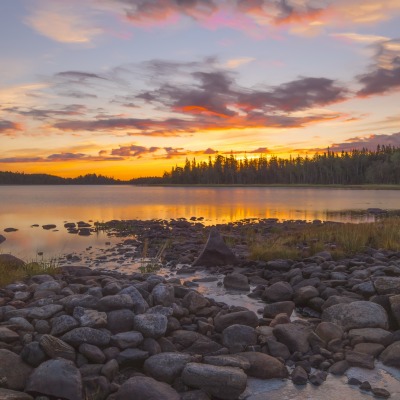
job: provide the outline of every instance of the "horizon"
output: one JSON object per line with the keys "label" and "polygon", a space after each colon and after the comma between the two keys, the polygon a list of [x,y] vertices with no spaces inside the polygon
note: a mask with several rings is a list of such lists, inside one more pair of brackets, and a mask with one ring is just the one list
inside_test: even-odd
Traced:
{"label": "horizon", "polygon": [[201,161],[217,155],[244,157],[275,156],[286,158],[294,154],[303,156],[325,151],[328,147],[333,151],[367,148],[373,150],[378,145],[400,146],[400,39],[397,28],[400,22],[400,2],[389,0],[382,4],[369,0],[344,1],[314,0],[189,0],[89,0],[83,1],[15,0],[0,4],[3,45],[1,60],[0,90],[3,100],[0,110],[0,135],[2,147],[0,171],[43,173],[64,177],[73,177],[94,173],[123,180],[145,176],[160,176],[174,165],[182,165],[186,158]]}

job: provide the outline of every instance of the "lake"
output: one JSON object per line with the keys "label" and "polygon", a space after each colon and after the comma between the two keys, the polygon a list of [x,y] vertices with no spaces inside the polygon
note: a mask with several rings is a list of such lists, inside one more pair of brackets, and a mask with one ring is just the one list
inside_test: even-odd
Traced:
{"label": "lake", "polygon": [[[0,251],[32,257],[38,252],[44,252],[49,255],[56,255],[74,250],[79,251],[90,245],[102,245],[108,238],[101,234],[88,237],[79,237],[67,233],[63,227],[64,222],[91,221],[106,221],[114,219],[162,219],[204,217],[203,223],[208,224],[224,223],[249,218],[277,218],[281,220],[299,219],[311,221],[315,219],[337,221],[372,221],[374,217],[365,213],[365,209],[375,207],[390,210],[400,209],[400,191],[314,188],[262,187],[153,187],[125,185],[121,186],[0,186],[0,231],[7,239],[0,247]],[[57,224],[58,232],[46,231],[41,228],[45,224]],[[17,228],[17,232],[6,233],[2,231],[8,227]],[[38,223],[40,227],[31,228]]]}

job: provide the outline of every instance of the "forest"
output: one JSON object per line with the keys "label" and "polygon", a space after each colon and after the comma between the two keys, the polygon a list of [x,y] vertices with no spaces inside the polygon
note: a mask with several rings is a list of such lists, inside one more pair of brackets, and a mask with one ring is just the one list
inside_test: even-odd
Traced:
{"label": "forest", "polygon": [[[228,156],[216,155],[214,159],[209,158],[208,162],[186,159],[185,166],[174,166],[170,172],[165,172],[162,179],[148,178],[148,183],[182,184],[319,184],[327,185],[382,184],[400,184],[400,147],[382,145],[373,150],[364,149],[347,152],[334,152],[328,149],[326,152],[309,157],[293,156],[288,159],[270,156],[261,155],[257,158],[245,158],[238,159],[232,154]],[[146,183],[146,178],[134,180],[138,183]]]}
{"label": "forest", "polygon": [[269,156],[261,155],[257,158],[238,158],[232,154],[224,156],[219,154],[207,161],[186,160],[183,166],[176,165],[164,173],[162,177],[143,177],[124,181],[113,178],[95,174],[88,174],[74,178],[62,178],[57,176],[45,174],[31,174],[7,172],[0,172],[0,184],[41,184],[45,185],[58,184],[106,185],[125,184],[201,184],[205,185],[222,184],[261,184],[340,185],[383,184],[400,184],[400,148],[389,145],[382,145],[373,150],[364,149],[345,152],[333,152],[328,148],[326,152],[314,154],[313,156],[282,158],[273,155]]}

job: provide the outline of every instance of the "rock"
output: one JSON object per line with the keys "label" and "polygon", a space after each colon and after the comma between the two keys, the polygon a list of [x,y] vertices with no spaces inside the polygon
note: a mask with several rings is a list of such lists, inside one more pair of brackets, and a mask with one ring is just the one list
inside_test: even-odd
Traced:
{"label": "rock", "polygon": [[29,378],[25,391],[37,395],[45,395],[68,400],[83,400],[81,375],[79,371],[71,361],[60,359],[50,360],[43,363],[37,368],[33,372]]}
{"label": "rock", "polygon": [[354,351],[361,353],[364,353],[369,354],[376,358],[385,348],[383,345],[376,343],[359,343],[354,346]]}
{"label": "rock", "polygon": [[246,358],[238,356],[239,355],[220,355],[218,356],[207,356],[203,357],[203,361],[205,364],[209,364],[217,366],[223,366],[236,367],[242,369],[242,370],[246,370],[250,368],[250,363]]}
{"label": "rock", "polygon": [[82,307],[78,306],[73,309],[73,317],[78,320],[81,326],[82,327],[97,328],[101,328],[107,326],[107,314],[104,312],[100,312],[95,310],[87,309]]}
{"label": "rock", "polygon": [[308,337],[311,331],[311,328],[300,324],[294,323],[285,324],[279,325],[274,328],[273,333],[277,340],[287,346],[291,352],[297,352],[306,353],[310,348]]}
{"label": "rock", "polygon": [[330,342],[331,340],[336,339],[341,339],[344,333],[342,327],[333,323],[329,322],[322,322],[316,327],[315,332],[325,343],[326,344]]}
{"label": "rock", "polygon": [[171,384],[175,381],[174,380],[180,376],[186,364],[192,360],[192,356],[186,354],[166,352],[149,357],[144,364],[144,372],[148,375],[157,380]]}
{"label": "rock", "polygon": [[62,305],[54,304],[49,304],[41,307],[36,307],[29,309],[28,317],[34,319],[41,319],[46,320],[50,318],[57,313],[63,310],[63,306]]}
{"label": "rock", "polygon": [[351,303],[347,303],[337,304],[325,309],[322,315],[322,320],[334,323],[341,326],[345,330],[356,328],[379,328],[388,329],[388,317],[384,308],[376,303],[365,301],[356,301]]}
{"label": "rock", "polygon": [[39,342],[40,346],[47,355],[51,358],[56,358],[61,357],[75,362],[75,352],[74,348],[66,343],[62,340],[54,336],[44,334],[41,338]]}
{"label": "rock", "polygon": [[107,321],[107,328],[111,333],[115,334],[130,331],[133,329],[134,322],[134,318],[135,314],[130,310],[126,309],[117,310],[108,312],[106,317]]}
{"label": "rock", "polygon": [[0,377],[5,377],[7,380],[8,388],[14,390],[24,390],[26,385],[27,380],[32,371],[31,367],[23,361],[21,357],[10,351],[5,349],[0,349]]}
{"label": "rock", "polygon": [[2,388],[0,388],[0,400],[35,400],[31,396],[26,393],[16,391]]}
{"label": "rock", "polygon": [[351,329],[348,334],[348,338],[352,339],[356,337],[361,337],[364,342],[378,343],[386,345],[390,343],[392,335],[389,331],[379,328],[362,328],[358,329]]}
{"label": "rock", "polygon": [[[66,297],[60,300],[59,299],[59,303],[63,305],[68,313],[75,312],[75,308],[83,309],[93,309],[97,308],[97,306],[99,299],[95,296],[87,294],[75,294]],[[75,319],[77,317],[74,315]]]}
{"label": "rock", "polygon": [[103,352],[96,346],[85,343],[84,343],[79,346],[79,352],[83,355],[91,362],[97,364],[103,364],[106,360],[106,358]]}
{"label": "rock", "polygon": [[0,326],[0,342],[10,343],[16,341],[17,339],[18,341],[20,337],[19,337],[18,333],[15,332],[6,327],[2,326]]}
{"label": "rock", "polygon": [[188,386],[200,389],[207,393],[220,399],[238,399],[241,393],[245,390],[247,382],[247,376],[243,371],[237,368],[216,366],[207,364],[189,363],[184,368],[182,374],[182,381]]}
{"label": "rock", "polygon": [[385,398],[385,399],[390,397],[390,392],[383,388],[371,388],[371,391],[375,397],[380,398]]}
{"label": "rock", "polygon": [[28,364],[33,367],[36,367],[46,360],[47,357],[37,341],[33,341],[33,342],[26,344],[22,350],[20,355],[21,355],[22,360]]}
{"label": "rock", "polygon": [[168,321],[167,317],[161,314],[141,314],[134,317],[134,329],[140,332],[145,337],[158,338],[164,335],[166,331],[167,327]]}
{"label": "rock", "polygon": [[215,227],[211,228],[208,240],[204,248],[198,258],[194,261],[193,266],[203,266],[207,267],[220,266],[231,264],[236,264],[238,261],[236,257],[233,253],[228,247],[225,243],[222,237],[219,233]]}
{"label": "rock", "polygon": [[347,352],[346,350],[346,360],[349,364],[349,365],[353,367],[357,367],[369,369],[374,369],[374,357],[371,355],[365,353],[361,353],[353,351],[348,350]]}
{"label": "rock", "polygon": [[248,346],[255,345],[257,344],[257,335],[255,329],[251,327],[244,325],[234,324],[224,329],[222,333],[222,344],[229,349],[231,353],[235,353],[239,352],[246,351]]}
{"label": "rock", "polygon": [[0,233],[0,244],[4,242],[5,240],[6,242],[6,238],[2,235]]}
{"label": "rock", "polygon": [[120,352],[116,357],[118,364],[125,367],[136,366],[143,364],[143,363],[149,356],[148,352],[138,349],[132,349],[128,348]]}
{"label": "rock", "polygon": [[251,311],[239,311],[226,314],[219,314],[215,317],[214,322],[215,328],[217,332],[222,332],[226,328],[231,325],[236,324],[245,325],[253,327],[257,327],[259,323],[257,315]]}
{"label": "rock", "polygon": [[22,260],[12,255],[8,254],[0,254],[0,265],[9,268],[19,268],[24,266],[25,264],[26,263]]}
{"label": "rock", "polygon": [[311,299],[319,296],[319,291],[313,286],[306,286],[302,287],[297,290],[296,291],[294,295],[294,302],[298,305],[305,305]]}
{"label": "rock", "polygon": [[86,399],[106,400],[111,389],[110,384],[104,376],[87,376],[89,377],[84,377],[82,381],[84,390],[85,398]]}
{"label": "rock", "polygon": [[181,398],[181,400],[210,400],[210,398],[204,391],[200,390],[193,390],[181,393],[180,392]]}
{"label": "rock", "polygon": [[35,325],[35,329],[37,333],[42,334],[46,334],[50,333],[51,328],[49,322],[46,320],[36,320]]}
{"label": "rock", "polygon": [[119,347],[121,349],[136,347],[143,342],[144,339],[142,334],[139,332],[133,331],[129,331],[131,332],[125,332],[114,335],[111,338],[110,344],[113,346]]}
{"label": "rock", "polygon": [[105,376],[109,381],[111,381],[117,376],[119,371],[119,367],[118,362],[114,359],[112,359],[103,365],[103,366],[101,370],[101,374]]}
{"label": "rock", "polygon": [[132,400],[132,394],[134,394],[134,400],[180,400],[180,395],[175,390],[165,383],[159,382],[152,378],[143,376],[136,376],[129,379],[120,386],[115,398],[117,400]]}
{"label": "rock", "polygon": [[397,325],[400,329],[400,295],[396,295],[394,296],[390,296],[389,299],[390,304],[391,312],[396,322],[397,322]]}
{"label": "rock", "polygon": [[203,308],[208,306],[209,302],[205,297],[194,291],[190,291],[190,292],[186,294],[182,300],[182,305],[189,310],[190,313],[196,313]]}
{"label": "rock", "polygon": [[171,306],[174,302],[175,300],[174,289],[172,285],[169,285],[160,283],[154,287],[151,293],[153,296],[153,305]]}
{"label": "rock", "polygon": [[307,384],[308,379],[308,375],[306,371],[300,366],[296,366],[293,371],[291,375],[292,382],[296,385],[303,385]]}
{"label": "rock", "polygon": [[342,375],[348,370],[350,366],[348,361],[346,360],[341,360],[336,362],[329,368],[329,372],[334,375]]}
{"label": "rock", "polygon": [[54,224],[45,224],[47,225],[42,225],[42,227],[44,230],[48,230],[55,229],[57,226]]}
{"label": "rock", "polygon": [[291,354],[288,348],[285,344],[279,342],[274,338],[268,338],[266,341],[266,345],[268,349],[268,354],[272,356],[277,358],[281,358],[285,360],[289,359]]}
{"label": "rock", "polygon": [[396,295],[400,294],[400,277],[377,277],[373,282],[376,290],[379,295]]}
{"label": "rock", "polygon": [[135,314],[140,314],[144,313],[148,310],[149,306],[147,302],[144,299],[142,295],[139,291],[138,289],[133,286],[129,286],[121,290],[119,294],[126,294],[130,296],[133,302],[134,306],[134,310]]}
{"label": "rock", "polygon": [[266,354],[259,352],[244,352],[236,354],[250,362],[250,368],[246,370],[246,374],[252,377],[263,379],[284,378],[288,377],[288,373],[285,365],[275,358]]}
{"label": "rock", "polygon": [[61,315],[61,316],[53,318],[51,321],[52,328],[51,331],[51,335],[56,336],[61,335],[79,326],[79,324],[77,320],[71,316],[69,315]]}
{"label": "rock", "polygon": [[277,302],[288,301],[292,299],[293,295],[293,290],[291,286],[288,282],[277,282],[266,288],[262,296],[262,299],[269,302]]}
{"label": "rock", "polygon": [[400,368],[400,341],[396,341],[385,349],[380,355],[380,359],[385,365]]}
{"label": "rock", "polygon": [[295,303],[292,301],[285,301],[281,302],[277,302],[268,304],[265,305],[264,309],[263,316],[267,318],[273,318],[277,315],[283,313],[284,313],[289,317],[290,317],[295,307]]}
{"label": "rock", "polygon": [[248,291],[250,290],[250,286],[248,280],[248,279],[245,275],[238,273],[233,273],[225,276],[223,282],[225,288],[239,290]]}
{"label": "rock", "polygon": [[272,260],[267,262],[267,268],[284,272],[284,271],[288,271],[291,267],[291,264],[286,260],[282,260],[276,259],[278,260]]}
{"label": "rock", "polygon": [[133,307],[133,301],[129,295],[125,294],[121,294],[117,295],[111,295],[102,297],[99,301],[96,308],[100,311],[108,312],[111,311],[121,309],[129,309]]}
{"label": "rock", "polygon": [[310,383],[314,385],[315,386],[319,386],[326,380],[327,374],[325,371],[316,370],[316,371],[310,374],[309,379]]}
{"label": "rock", "polygon": [[18,231],[18,229],[11,227],[7,228],[6,229],[5,227],[4,232],[9,233]]}
{"label": "rock", "polygon": [[88,327],[83,327],[79,328],[76,328],[68,332],[61,337],[62,340],[72,345],[77,347],[83,343],[87,343],[98,346],[105,346],[109,344],[111,336],[109,332],[105,330],[101,330],[95,329]]}

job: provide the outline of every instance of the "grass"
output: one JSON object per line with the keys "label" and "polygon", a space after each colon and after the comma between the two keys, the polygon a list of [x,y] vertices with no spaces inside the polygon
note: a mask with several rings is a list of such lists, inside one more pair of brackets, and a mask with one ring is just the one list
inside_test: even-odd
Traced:
{"label": "grass", "polygon": [[42,260],[44,259],[29,262],[24,265],[20,267],[16,267],[8,264],[0,263],[0,287],[3,287],[13,282],[20,281],[35,275],[44,274],[54,275],[61,272],[61,270],[58,264],[58,259]]}
{"label": "grass", "polygon": [[336,259],[353,255],[364,251],[366,247],[396,251],[400,251],[400,217],[390,217],[376,222],[355,224],[347,223],[343,224],[339,223],[327,223],[320,225],[311,225],[301,226],[288,232],[287,231],[275,232],[266,237],[258,237],[250,244],[251,258],[257,260],[263,260],[267,261],[275,259],[299,259],[313,255],[318,252],[325,250],[329,250]]}
{"label": "grass", "polygon": [[162,265],[163,256],[167,248],[170,244],[170,240],[166,240],[160,248],[157,253],[153,258],[148,256],[149,245],[149,241],[146,237],[143,244],[143,248],[141,257],[139,260],[140,265],[139,270],[142,273],[151,273],[159,271]]}

